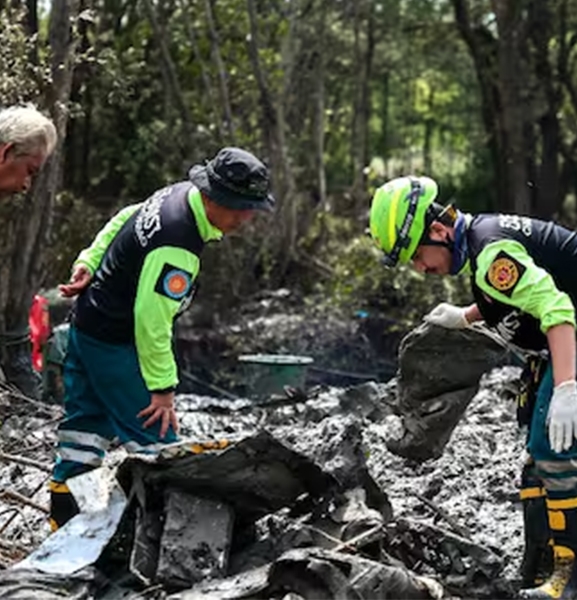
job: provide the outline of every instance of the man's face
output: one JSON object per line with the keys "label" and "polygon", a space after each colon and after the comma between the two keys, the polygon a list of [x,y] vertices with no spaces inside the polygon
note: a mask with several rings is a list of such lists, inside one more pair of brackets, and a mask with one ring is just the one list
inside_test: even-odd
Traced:
{"label": "man's face", "polygon": [[27,191],[30,187],[32,179],[42,166],[46,158],[45,154],[41,152],[25,155],[15,155],[12,144],[0,145],[0,196]]}
{"label": "man's face", "polygon": [[239,229],[243,224],[251,219],[256,211],[252,210],[234,210],[215,203],[207,197],[203,195],[203,199],[207,212],[207,216],[210,222],[224,234],[229,234]]}
{"label": "man's face", "polygon": [[226,209],[222,212],[219,229],[225,234],[231,233],[238,230],[242,225],[253,217],[255,211],[251,210],[230,210]]}
{"label": "man's face", "polygon": [[[449,274],[452,261],[452,256],[450,250],[444,246],[428,245],[419,245],[411,260],[414,268],[421,273],[443,275]],[[434,241],[447,241],[451,236],[451,229],[442,224],[434,221],[429,230],[429,238]]]}

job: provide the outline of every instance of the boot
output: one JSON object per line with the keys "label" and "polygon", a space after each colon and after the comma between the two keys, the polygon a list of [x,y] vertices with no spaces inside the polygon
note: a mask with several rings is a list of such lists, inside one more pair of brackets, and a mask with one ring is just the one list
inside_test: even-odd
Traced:
{"label": "boot", "polygon": [[50,500],[50,506],[49,523],[53,533],[80,512],[75,500],[66,483],[60,483],[53,480],[49,482]]}
{"label": "boot", "polygon": [[546,492],[540,480],[535,476],[533,471],[534,463],[530,462],[523,467],[520,495],[523,509],[524,533],[524,552],[520,570],[522,588],[529,588],[537,586],[543,583],[553,571],[553,549],[547,511]]}
{"label": "boot", "polygon": [[547,499],[547,505],[550,527],[553,539],[554,564],[552,573],[548,579],[538,587],[530,589],[520,590],[520,597],[525,598],[549,600],[555,599],[564,600],[577,600],[577,563],[576,559],[577,547],[577,497],[566,499]]}
{"label": "boot", "polygon": [[20,340],[10,338],[2,352],[2,366],[7,381],[15,386],[25,395],[36,400],[41,400],[41,375],[33,370],[31,356],[31,345],[28,339]]}

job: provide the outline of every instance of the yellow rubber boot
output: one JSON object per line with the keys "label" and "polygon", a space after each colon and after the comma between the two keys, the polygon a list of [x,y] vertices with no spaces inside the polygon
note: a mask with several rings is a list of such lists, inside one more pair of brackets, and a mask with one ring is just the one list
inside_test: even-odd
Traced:
{"label": "yellow rubber boot", "polygon": [[546,581],[538,587],[521,590],[520,597],[525,598],[549,600],[555,599],[566,600],[577,600],[577,565],[576,561],[577,539],[577,498],[563,499],[559,500],[547,498],[548,517],[553,540],[554,565],[552,573]]}
{"label": "yellow rubber boot", "polygon": [[530,588],[542,584],[551,574],[553,570],[553,549],[546,500],[546,492],[541,483],[533,474],[532,464],[527,464],[523,470],[520,494],[523,510],[524,534],[524,552],[520,570],[522,588]]}
{"label": "yellow rubber boot", "polygon": [[67,522],[80,512],[75,499],[66,483],[60,483],[52,480],[49,484],[50,498],[50,507],[49,522],[52,532],[63,526]]}

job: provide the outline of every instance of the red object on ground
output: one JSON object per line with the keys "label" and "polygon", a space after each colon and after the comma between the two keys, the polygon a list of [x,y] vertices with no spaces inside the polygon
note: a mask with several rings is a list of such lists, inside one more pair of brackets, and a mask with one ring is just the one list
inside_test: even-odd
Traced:
{"label": "red object on ground", "polygon": [[48,300],[44,297],[40,295],[35,295],[29,314],[29,319],[30,337],[32,344],[32,362],[33,366],[36,371],[42,371],[43,365],[43,355],[42,350],[50,334],[50,323],[48,305]]}

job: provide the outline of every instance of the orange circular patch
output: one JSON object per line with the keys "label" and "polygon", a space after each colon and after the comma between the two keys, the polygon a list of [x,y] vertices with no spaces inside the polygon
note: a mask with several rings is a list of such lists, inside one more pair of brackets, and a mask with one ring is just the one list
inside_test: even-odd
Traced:
{"label": "orange circular patch", "polygon": [[184,271],[173,269],[164,277],[163,287],[164,293],[172,299],[179,300],[187,294],[191,286],[191,279],[189,274]]}
{"label": "orange circular patch", "polygon": [[170,292],[174,294],[181,294],[187,287],[188,283],[184,276],[180,274],[175,274],[168,279],[167,285]]}
{"label": "orange circular patch", "polygon": [[517,265],[511,260],[507,258],[499,258],[492,263],[488,272],[488,279],[490,284],[496,289],[500,291],[507,291],[514,287],[519,278],[519,271]]}

